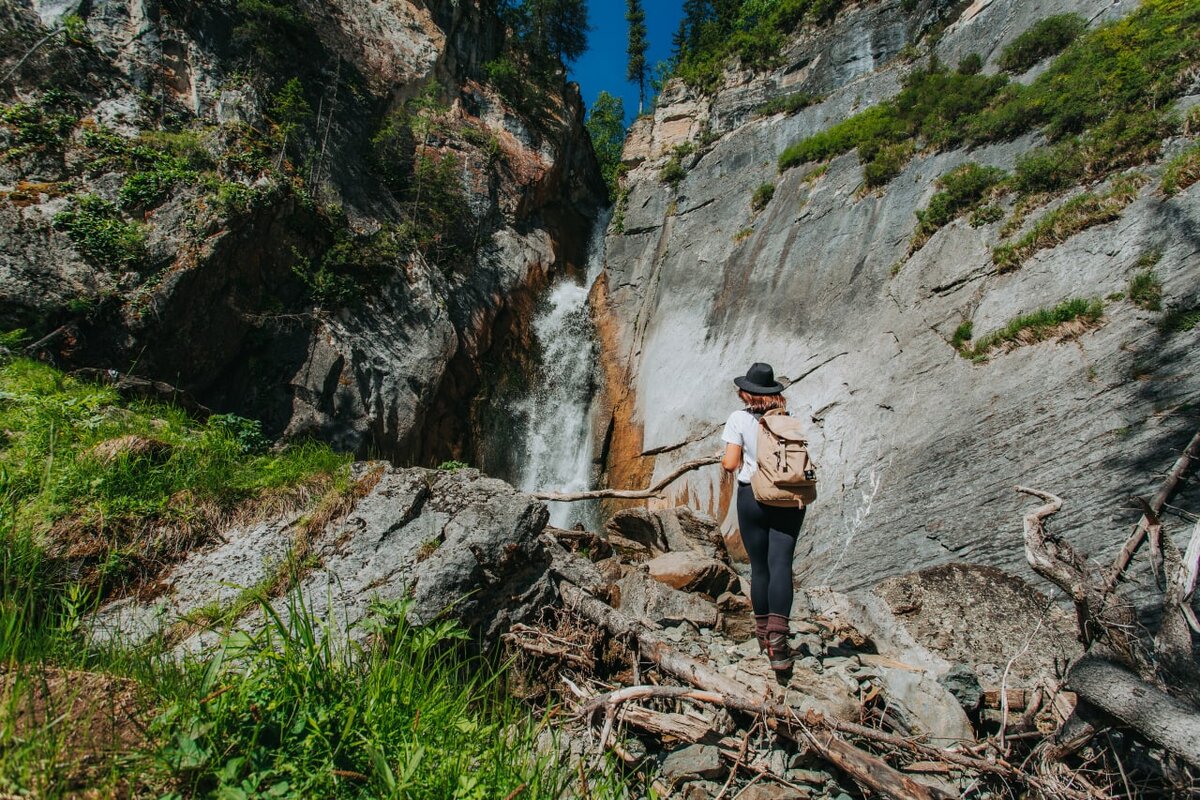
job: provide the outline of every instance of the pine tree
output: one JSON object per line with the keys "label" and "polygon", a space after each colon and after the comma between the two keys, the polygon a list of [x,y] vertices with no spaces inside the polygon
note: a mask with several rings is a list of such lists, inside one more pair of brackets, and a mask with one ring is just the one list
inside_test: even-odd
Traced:
{"label": "pine tree", "polygon": [[555,53],[563,63],[573,62],[587,50],[588,14],[586,0],[527,0],[525,5],[530,21],[530,38],[535,50],[546,54]]}
{"label": "pine tree", "polygon": [[627,0],[628,43],[627,50],[628,58],[627,79],[637,84],[639,89],[639,104],[638,113],[641,114],[644,108],[648,67],[646,59],[646,53],[648,48],[647,31],[644,11],[640,0]]}
{"label": "pine tree", "polygon": [[611,199],[615,197],[619,189],[619,174],[625,133],[623,101],[619,98],[601,91],[586,120],[586,126]]}

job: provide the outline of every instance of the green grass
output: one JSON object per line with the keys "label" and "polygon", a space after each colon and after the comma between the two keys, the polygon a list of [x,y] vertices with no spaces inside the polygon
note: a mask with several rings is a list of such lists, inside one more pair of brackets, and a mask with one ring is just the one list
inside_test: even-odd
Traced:
{"label": "green grass", "polygon": [[1039,129],[1051,142],[1046,148],[1028,155],[1018,167],[1014,185],[1021,193],[1056,191],[1152,159],[1175,126],[1167,108],[1186,88],[1190,66],[1200,61],[1200,7],[1188,0],[1144,0],[1142,6],[1127,17],[1080,34],[1030,86],[1010,82],[1006,76],[984,76],[965,68],[953,71],[935,62],[910,73],[899,95],[788,147],[778,158],[781,171],[857,149],[869,185],[898,174],[896,144],[916,140],[925,148],[938,149],[1008,140]]}
{"label": "green grass", "polygon": [[1027,259],[1040,250],[1050,248],[1062,243],[1072,236],[1088,228],[1116,220],[1124,208],[1137,196],[1138,187],[1145,181],[1138,176],[1120,178],[1106,193],[1084,192],[1041,217],[1026,234],[1016,241],[999,245],[993,249],[993,260],[1001,273],[1019,269]]}
{"label": "green grass", "polygon": [[968,162],[943,175],[937,182],[938,191],[924,209],[917,210],[918,225],[914,234],[912,248],[917,249],[938,230],[962,214],[975,210],[989,195],[990,190],[1006,179],[1006,173],[998,168],[981,166],[973,162]]}
{"label": "green grass", "polygon": [[254,504],[302,502],[309,496],[346,483],[347,457],[315,443],[298,443],[275,453],[266,452],[255,421],[217,415],[204,424],[196,423],[179,410],[165,405],[122,402],[112,388],[77,381],[33,360],[14,359],[0,366],[0,497],[16,531],[59,554],[45,565],[61,574],[51,582],[83,581],[100,595],[126,585],[212,535],[213,526],[235,514],[253,515]]}
{"label": "green grass", "polygon": [[772,183],[762,183],[754,192],[751,199],[751,207],[756,212],[760,211],[768,205],[773,197],[775,192],[775,185]]}
{"label": "green grass", "polygon": [[1042,20],[1020,35],[1004,48],[999,63],[1000,68],[1008,72],[1023,73],[1049,56],[1058,54],[1074,41],[1087,27],[1086,21],[1077,14],[1059,14]]}
{"label": "green grass", "polygon": [[[997,349],[1009,346],[1030,344],[1065,335],[1072,335],[1097,324],[1103,316],[1103,303],[1098,299],[1073,298],[1048,309],[1041,309],[1014,319],[1001,329],[990,333],[969,344],[971,329],[969,321],[960,325],[952,342],[961,355],[976,362],[985,360]],[[1080,326],[1074,330],[1066,328],[1073,323]]]}
{"label": "green grass", "polygon": [[1162,285],[1161,280],[1151,269],[1136,273],[1130,280],[1127,295],[1134,304],[1151,311],[1159,311],[1162,307]]}
{"label": "green grass", "polygon": [[1200,180],[1200,143],[1192,146],[1169,161],[1164,169],[1160,186],[1162,193],[1169,197],[1177,194]]}
{"label": "green grass", "polygon": [[687,172],[682,163],[682,159],[693,152],[694,148],[690,142],[675,146],[668,160],[660,170],[659,175],[659,180],[675,189],[686,176]]}
{"label": "green grass", "polygon": [[973,322],[970,320],[963,320],[956,328],[951,339],[951,344],[955,350],[962,351],[967,348],[969,343],[973,336]]}

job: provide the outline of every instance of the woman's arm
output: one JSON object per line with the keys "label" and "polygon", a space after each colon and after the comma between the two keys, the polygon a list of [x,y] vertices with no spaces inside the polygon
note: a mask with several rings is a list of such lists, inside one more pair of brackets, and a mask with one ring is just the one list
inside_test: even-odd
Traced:
{"label": "woman's arm", "polygon": [[727,443],[721,463],[723,469],[727,472],[736,472],[741,468],[743,455],[742,446],[735,444]]}

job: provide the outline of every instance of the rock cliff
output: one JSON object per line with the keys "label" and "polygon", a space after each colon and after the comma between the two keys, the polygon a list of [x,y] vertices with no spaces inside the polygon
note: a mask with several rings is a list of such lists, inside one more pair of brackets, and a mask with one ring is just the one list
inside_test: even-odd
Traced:
{"label": "rock cliff", "polygon": [[533,297],[553,273],[583,263],[592,219],[605,194],[582,121],[579,92],[558,73],[541,85],[510,80],[501,88],[487,79],[504,53],[506,31],[489,2],[191,2],[187,0],[6,0],[0,7],[5,39],[0,74],[7,98],[0,130],[0,326],[28,328],[37,353],[67,368],[98,367],[169,382],[216,410],[262,419],[271,434],[320,437],[344,449],[425,463],[471,453],[469,409],[484,362],[522,339]]}
{"label": "rock cliff", "polygon": [[[957,561],[993,564],[1029,576],[1020,545],[1023,499],[1011,490],[1015,482],[1046,488],[1066,498],[1060,529],[1103,562],[1111,558],[1136,515],[1125,498],[1151,492],[1196,428],[1199,396],[1197,328],[1165,323],[1169,309],[1195,309],[1200,291],[1200,194],[1195,187],[1169,196],[1159,189],[1163,163],[1189,145],[1178,132],[1145,164],[1132,198],[1110,222],[1059,238],[1014,271],[997,268],[992,250],[1001,240],[999,220],[974,227],[963,217],[945,226],[908,257],[916,216],[939,188],[935,180],[966,161],[1008,169],[1043,138],[1037,133],[973,149],[919,150],[886,187],[863,187],[863,169],[852,151],[821,167],[777,172],[776,159],[786,147],[898,93],[915,48],[953,65],[972,52],[982,57],[984,73],[994,73],[1004,45],[1048,15],[1075,11],[1093,27],[1133,12],[1137,3],[1088,0],[1033,3],[982,0],[973,4],[879,2],[848,8],[830,26],[794,37],[778,70],[762,75],[727,68],[721,89],[706,97],[672,81],[653,112],[632,127],[623,156],[630,172],[607,239],[607,269],[592,298],[603,341],[610,400],[597,427],[610,485],[642,485],[686,460],[718,451],[723,420],[738,405],[731,379],[754,361],[768,361],[783,378],[791,409],[808,421],[821,474],[820,497],[807,520],[795,563],[800,583],[850,589],[917,568]],[[1012,319],[1075,297],[1106,298],[1101,321],[1041,342],[1007,346],[977,361],[961,356],[954,333],[969,320],[976,334],[1003,329]],[[736,525],[728,503],[731,487],[714,466],[679,482],[666,504],[690,504]],[[1149,262],[1161,283],[1163,311],[1150,311],[1128,300],[1130,279]],[[816,102],[793,112],[759,110],[772,99],[804,92]],[[1175,105],[1182,115],[1200,100],[1194,74]],[[774,185],[757,210],[751,198],[764,182]],[[1015,79],[1029,83],[1045,64]]]}

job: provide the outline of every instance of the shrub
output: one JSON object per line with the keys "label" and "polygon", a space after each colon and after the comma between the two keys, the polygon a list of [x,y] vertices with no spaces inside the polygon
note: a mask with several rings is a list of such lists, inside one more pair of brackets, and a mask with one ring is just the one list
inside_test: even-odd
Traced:
{"label": "shrub", "polygon": [[1083,162],[1077,143],[1073,140],[1052,146],[1035,148],[1019,156],[1016,163],[1013,185],[1021,194],[1029,195],[1041,192],[1057,192],[1075,185],[1083,174]]}
{"label": "shrub", "polygon": [[88,194],[74,197],[70,208],[56,214],[53,221],[55,226],[65,231],[79,252],[94,265],[115,270],[136,267],[143,259],[145,252],[145,231],[139,224],[125,221],[114,204],[95,195]]}
{"label": "shrub", "polygon": [[679,184],[686,176],[686,171],[682,164],[682,159],[687,153],[686,151],[677,146],[671,156],[666,163],[661,169],[659,175],[660,181],[671,186],[673,188],[677,188]]}
{"label": "shrub", "polygon": [[1169,161],[1164,169],[1160,186],[1163,193],[1169,197],[1173,196],[1200,180],[1200,144],[1191,147]]}
{"label": "shrub", "polygon": [[119,203],[123,209],[142,209],[154,207],[162,203],[177,184],[194,182],[198,177],[198,173],[185,167],[182,161],[171,159],[159,164],[150,170],[133,173],[128,176],[119,192]]}
{"label": "shrub", "polygon": [[19,102],[11,105],[0,105],[0,123],[10,131],[11,146],[2,154],[8,159],[16,159],[31,153],[44,153],[61,150],[77,121],[76,115],[67,111],[59,110],[64,102],[71,102],[61,94],[48,89],[37,101],[26,103]]}
{"label": "shrub", "polygon": [[1166,334],[1189,332],[1200,325],[1200,307],[1191,307],[1189,308],[1173,308],[1167,311],[1159,323],[1159,330]]}
{"label": "shrub", "polygon": [[755,109],[753,114],[757,117],[763,117],[781,113],[790,115],[823,101],[823,96],[807,92],[799,92],[774,98]]}
{"label": "shrub", "polygon": [[913,241],[924,242],[938,230],[960,215],[975,208],[987,197],[990,190],[1006,178],[1006,173],[1000,168],[981,166],[973,162],[968,162],[943,175],[936,183],[940,190],[931,199],[927,207],[915,212],[919,222]]}
{"label": "shrub", "polygon": [[751,206],[754,211],[760,211],[767,206],[773,197],[775,192],[775,185],[772,183],[763,183],[754,191],[751,201]]}
{"label": "shrub", "polygon": [[1076,14],[1062,14],[1045,18],[1020,35],[1004,48],[999,63],[1000,68],[1008,72],[1023,73],[1047,57],[1058,54],[1074,41],[1087,27],[1086,20]]}
{"label": "shrub", "polygon": [[984,65],[982,57],[976,53],[971,53],[961,59],[956,70],[961,74],[966,75],[972,75],[980,73]]}
{"label": "shrub", "polygon": [[[1040,309],[1012,320],[1006,326],[979,339],[971,346],[967,346],[964,339],[958,349],[963,356],[976,361],[985,360],[993,350],[1006,346],[1035,343],[1065,334],[1070,335],[1095,326],[1103,316],[1103,303],[1098,299],[1073,298],[1048,309]],[[1066,329],[1071,323],[1075,323],[1074,329]]]}
{"label": "shrub", "polygon": [[971,214],[969,218],[969,224],[974,228],[976,228],[999,221],[1005,216],[1003,210],[999,205],[993,204],[988,204],[976,208]]}

